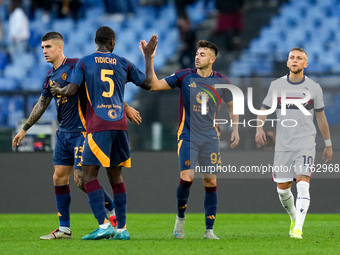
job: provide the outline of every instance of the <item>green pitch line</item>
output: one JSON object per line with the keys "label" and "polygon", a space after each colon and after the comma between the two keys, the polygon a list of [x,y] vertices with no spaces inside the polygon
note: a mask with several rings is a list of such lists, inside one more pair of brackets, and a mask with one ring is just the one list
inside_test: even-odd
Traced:
{"label": "green pitch line", "polygon": [[306,219],[302,241],[288,238],[288,233],[290,221],[288,215],[284,214],[218,214],[214,229],[215,234],[222,240],[203,240],[204,226],[204,214],[187,214],[185,226],[186,237],[182,240],[175,239],[172,233],[175,220],[175,214],[127,214],[127,227],[132,239],[128,241],[101,240],[97,241],[82,241],[81,237],[98,227],[93,215],[87,214],[71,214],[71,226],[73,233],[73,240],[57,240],[47,241],[39,240],[40,236],[51,232],[58,227],[57,215],[45,214],[38,215],[24,214],[0,214],[0,255],[30,254],[57,255],[65,254],[76,255],[98,254],[102,255],[109,254],[186,254],[300,254],[340,254],[340,215],[318,214],[309,214]]}

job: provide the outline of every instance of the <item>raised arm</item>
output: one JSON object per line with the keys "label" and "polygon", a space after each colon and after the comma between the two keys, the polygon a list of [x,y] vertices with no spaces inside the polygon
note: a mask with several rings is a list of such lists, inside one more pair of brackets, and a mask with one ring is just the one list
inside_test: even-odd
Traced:
{"label": "raised arm", "polygon": [[233,131],[231,135],[231,139],[232,143],[230,146],[230,148],[234,148],[238,145],[240,140],[239,135],[238,129],[239,115],[234,115],[233,112],[233,101],[229,101],[231,102],[227,102],[226,104],[228,108],[230,119],[232,122]]}
{"label": "raised arm", "polygon": [[326,159],[325,161],[326,163],[330,161],[332,158],[333,153],[332,150],[332,146],[330,137],[330,133],[328,124],[327,119],[325,115],[324,111],[319,111],[321,112],[316,112],[316,118],[319,129],[325,141],[325,147],[322,159]]}
{"label": "raised arm", "polygon": [[139,46],[141,51],[144,56],[145,60],[145,72],[147,75],[147,77],[141,87],[145,89],[155,91],[166,90],[170,90],[171,88],[168,84],[165,79],[159,80],[158,79],[155,72],[154,67],[154,59],[156,52],[158,40],[157,39],[157,35],[153,35],[148,43],[144,40],[141,41]]}
{"label": "raised arm", "polygon": [[[266,135],[263,129],[264,124],[267,118],[267,115],[258,115],[257,118],[257,125],[255,139],[256,143],[263,146],[266,141]],[[261,110],[266,110],[266,108],[262,107]]]}
{"label": "raised arm", "polygon": [[15,147],[19,145],[24,138],[29,128],[35,124],[40,118],[43,114],[49,105],[52,99],[52,97],[50,97],[40,96],[39,101],[35,104],[29,117],[25,124],[21,130],[14,138],[12,142],[12,146]]}

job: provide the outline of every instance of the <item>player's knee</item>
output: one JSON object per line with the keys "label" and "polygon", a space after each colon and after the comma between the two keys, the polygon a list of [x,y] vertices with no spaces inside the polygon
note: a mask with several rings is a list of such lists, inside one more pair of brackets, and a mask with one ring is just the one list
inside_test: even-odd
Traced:
{"label": "player's knee", "polygon": [[217,178],[204,178],[203,181],[205,187],[216,187],[217,184],[216,179]]}
{"label": "player's knee", "polygon": [[277,188],[281,190],[289,189],[291,186],[291,182],[287,182],[285,183],[277,183]]}
{"label": "player's knee", "polygon": [[53,178],[53,182],[55,186],[59,186],[68,184],[68,177],[66,176],[55,173],[54,172]]}
{"label": "player's knee", "polygon": [[297,176],[296,181],[298,184],[301,180],[302,181],[309,183],[310,183],[310,177],[301,175],[300,175],[298,176]]}
{"label": "player's knee", "polygon": [[181,179],[187,182],[193,182],[194,178],[194,172],[190,170],[183,170],[182,172],[181,170],[180,177]]}

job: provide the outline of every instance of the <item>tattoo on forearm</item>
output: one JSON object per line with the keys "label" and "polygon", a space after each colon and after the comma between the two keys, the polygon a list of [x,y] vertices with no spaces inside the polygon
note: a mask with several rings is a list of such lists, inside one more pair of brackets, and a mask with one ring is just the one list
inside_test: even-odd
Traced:
{"label": "tattoo on forearm", "polygon": [[28,124],[32,126],[38,121],[45,111],[49,105],[52,99],[53,98],[41,96],[39,99],[38,103],[35,105],[27,121]]}

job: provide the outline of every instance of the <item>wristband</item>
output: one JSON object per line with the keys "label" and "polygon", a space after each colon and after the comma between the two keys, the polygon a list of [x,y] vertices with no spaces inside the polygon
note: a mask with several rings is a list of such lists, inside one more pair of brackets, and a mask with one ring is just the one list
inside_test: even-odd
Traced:
{"label": "wristband", "polygon": [[22,129],[26,131],[28,131],[28,129],[32,126],[27,123],[26,122]]}
{"label": "wristband", "polygon": [[327,147],[332,146],[331,139],[326,139],[325,142],[325,146]]}

